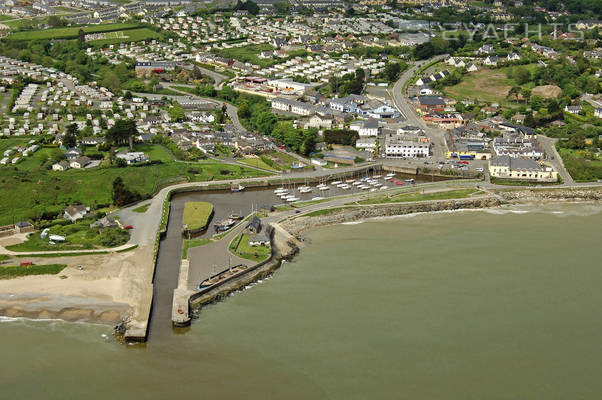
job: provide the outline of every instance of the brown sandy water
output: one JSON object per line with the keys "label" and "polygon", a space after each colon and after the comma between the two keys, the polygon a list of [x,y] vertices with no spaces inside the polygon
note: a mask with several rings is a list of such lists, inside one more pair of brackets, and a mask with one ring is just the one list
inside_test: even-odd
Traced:
{"label": "brown sandy water", "polygon": [[270,278],[201,311],[200,316],[186,332],[161,335],[143,346],[123,346],[111,341],[109,327],[48,321],[0,321],[0,398],[89,399],[161,399],[169,397],[271,399],[496,399],[599,399],[602,395],[600,368],[602,361],[600,304],[602,216],[600,205],[547,206],[537,211],[531,206],[503,209],[417,215],[320,228],[308,234],[309,245]]}

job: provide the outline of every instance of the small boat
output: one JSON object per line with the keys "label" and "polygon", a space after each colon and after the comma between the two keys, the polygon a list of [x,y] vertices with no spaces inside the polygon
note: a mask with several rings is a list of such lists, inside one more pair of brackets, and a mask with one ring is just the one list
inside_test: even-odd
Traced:
{"label": "small boat", "polygon": [[379,189],[373,188],[369,190],[371,191],[369,192],[374,192],[378,190]]}
{"label": "small boat", "polygon": [[308,193],[312,192],[312,188],[308,187],[304,187],[306,188],[299,189],[300,193]]}
{"label": "small boat", "polygon": [[414,184],[415,182],[415,180],[413,179],[406,179],[405,182],[408,183]]}
{"label": "small boat", "polygon": [[286,201],[289,202],[295,202],[300,200],[300,198],[294,197],[289,197],[291,198],[287,198]]}
{"label": "small boat", "polygon": [[344,183],[338,183],[340,184],[335,185],[340,188],[344,188],[346,186],[350,186]]}
{"label": "small boat", "polygon": [[354,181],[352,185],[354,186],[358,186],[362,184],[361,183],[360,181],[356,181],[355,182]]}
{"label": "small boat", "polygon": [[232,185],[231,186],[231,191],[234,192],[239,192],[244,190],[245,188],[245,187],[239,184],[234,184]]}
{"label": "small boat", "polygon": [[381,185],[380,190],[384,190],[388,189],[388,186],[382,186]]}
{"label": "small boat", "polygon": [[376,179],[380,179],[381,177],[381,175],[375,175],[371,178]]}
{"label": "small boat", "polygon": [[224,232],[232,228],[236,223],[236,221],[232,219],[228,218],[228,219],[223,220],[213,225],[216,231],[217,232]]}
{"label": "small boat", "polygon": [[317,200],[321,200],[325,198],[322,197],[320,196],[316,196],[311,199],[313,201]]}
{"label": "small boat", "polygon": [[341,182],[343,181],[334,181],[330,183],[332,184],[331,185],[337,186],[343,183]]}
{"label": "small boat", "polygon": [[239,220],[243,219],[244,216],[242,214],[238,213],[231,213],[229,217],[229,219],[235,220]]}
{"label": "small boat", "polygon": [[383,179],[386,181],[390,180],[393,178],[389,176],[387,176]]}
{"label": "small boat", "polygon": [[349,185],[345,184],[345,185],[341,187],[342,189],[346,190],[350,190],[352,187]]}
{"label": "small boat", "polygon": [[318,189],[321,191],[329,190],[330,188],[328,186],[324,185],[322,186],[318,186]]}
{"label": "small boat", "polygon": [[354,182],[356,180],[352,179],[348,179],[344,182],[350,184]]}
{"label": "small boat", "polygon": [[287,191],[288,190],[283,187],[280,187],[274,190],[275,195],[276,194]]}

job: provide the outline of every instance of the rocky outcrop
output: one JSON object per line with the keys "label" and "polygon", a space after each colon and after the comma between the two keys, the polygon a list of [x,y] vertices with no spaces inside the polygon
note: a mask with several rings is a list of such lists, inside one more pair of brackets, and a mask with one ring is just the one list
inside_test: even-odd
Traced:
{"label": "rocky outcrop", "polygon": [[319,226],[349,222],[370,218],[392,216],[425,212],[492,207],[502,204],[499,198],[493,196],[470,199],[449,200],[381,205],[361,206],[337,209],[330,214],[311,217],[303,216],[281,223],[281,226],[293,235],[297,236],[304,231]]}
{"label": "rocky outcrop", "polygon": [[596,188],[570,189],[554,189],[532,190],[504,191],[500,191],[496,194],[505,201],[514,203],[518,202],[537,201],[591,201],[602,200],[602,187]]}

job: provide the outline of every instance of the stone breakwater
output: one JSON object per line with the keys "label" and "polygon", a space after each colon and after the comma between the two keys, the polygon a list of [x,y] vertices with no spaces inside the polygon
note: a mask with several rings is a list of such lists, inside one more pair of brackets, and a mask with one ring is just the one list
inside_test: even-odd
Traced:
{"label": "stone breakwater", "polygon": [[281,226],[290,233],[298,237],[300,233],[315,227],[354,221],[371,218],[402,215],[407,214],[453,210],[492,207],[498,206],[502,204],[501,200],[497,197],[492,196],[470,199],[446,200],[412,203],[407,203],[380,205],[360,206],[337,209],[333,210],[331,214],[310,217],[308,216],[303,216],[282,222]]}
{"label": "stone breakwater", "polygon": [[504,201],[514,203],[518,202],[535,201],[548,201],[552,202],[557,201],[597,201],[602,200],[602,187],[596,188],[572,189],[537,190],[500,191],[496,194]]}

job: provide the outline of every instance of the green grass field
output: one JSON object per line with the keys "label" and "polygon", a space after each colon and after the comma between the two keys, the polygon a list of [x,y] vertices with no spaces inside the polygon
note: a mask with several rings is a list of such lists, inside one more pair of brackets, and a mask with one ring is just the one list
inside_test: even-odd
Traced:
{"label": "green grass field", "polygon": [[[502,105],[516,105],[516,100],[507,98],[507,94],[512,87],[518,85],[513,79],[509,79],[506,75],[506,71],[511,67],[497,69],[484,69],[464,75],[462,81],[456,85],[444,88],[444,92],[448,95],[456,99],[475,99],[486,102],[496,102]],[[524,66],[531,71],[539,67],[534,64]],[[522,87],[533,87],[527,84]]]}
{"label": "green grass field", "polygon": [[172,183],[191,181],[211,181],[263,176],[270,174],[260,171],[210,160],[187,163],[174,161],[169,154],[160,146],[154,146],[150,154],[151,158],[164,160],[162,164],[131,166],[120,168],[109,165],[86,170],[71,169],[63,172],[52,171],[48,169],[51,164],[48,160],[51,149],[41,149],[33,155],[17,165],[0,167],[0,182],[2,186],[0,193],[0,226],[14,221],[36,219],[37,215],[46,211],[60,211],[70,204],[79,203],[88,205],[94,208],[112,204],[112,184],[116,177],[121,177],[128,188],[148,198],[160,188]]}
{"label": "green grass field", "polygon": [[146,40],[159,39],[163,38],[161,34],[148,28],[140,28],[136,29],[131,29],[123,31],[116,31],[108,32],[105,39],[101,39],[89,41],[90,44],[99,47],[115,44],[129,42],[136,42]]}
{"label": "green grass field", "polygon": [[271,248],[264,246],[249,246],[249,240],[250,236],[246,234],[242,234],[244,235],[239,235],[230,243],[229,248],[231,252],[239,257],[260,262],[265,260],[270,257],[271,252]]}
{"label": "green grass field", "polygon": [[271,171],[278,171],[269,165],[264,162],[261,158],[243,158],[239,160],[238,161],[253,167],[258,168],[259,168]]}
{"label": "green grass field", "polygon": [[272,58],[262,59],[257,56],[263,51],[270,51],[275,49],[271,44],[264,43],[264,44],[249,45],[241,47],[236,47],[225,49],[215,49],[211,51],[225,58],[230,58],[244,63],[247,62],[264,67],[268,67],[279,62]]}
{"label": "green grass field", "polygon": [[185,205],[183,215],[183,224],[186,225],[188,230],[194,230],[206,227],[213,212],[213,204],[206,202],[186,202]]}
{"label": "green grass field", "polygon": [[18,32],[8,35],[4,40],[25,41],[45,39],[76,39],[78,35],[79,29],[83,29],[85,33],[93,33],[108,32],[133,29],[138,28],[140,25],[132,23],[113,23],[109,24],[104,24],[81,27],[55,28]]}
{"label": "green grass field", "polygon": [[23,276],[34,275],[55,275],[62,271],[66,266],[65,264],[48,264],[44,265],[20,266],[0,266],[0,279],[10,279],[19,277]]}

